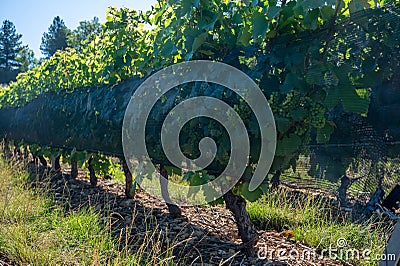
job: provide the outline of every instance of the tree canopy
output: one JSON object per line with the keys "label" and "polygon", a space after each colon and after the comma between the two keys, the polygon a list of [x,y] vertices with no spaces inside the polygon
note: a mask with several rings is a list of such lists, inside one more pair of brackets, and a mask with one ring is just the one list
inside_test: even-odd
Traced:
{"label": "tree canopy", "polygon": [[13,23],[8,20],[4,20],[2,26],[0,29],[0,83],[7,83],[11,80],[15,78],[17,73],[20,66],[20,62],[16,58],[20,51],[24,49],[21,39],[22,35],[17,33],[16,29]]}
{"label": "tree canopy", "polygon": [[25,72],[31,69],[37,65],[38,64],[38,60],[35,57],[33,50],[29,49],[28,47],[24,47],[18,54],[15,59],[19,64],[19,69],[21,72]]}
{"label": "tree canopy", "polygon": [[70,30],[65,25],[63,20],[57,15],[53,20],[53,21],[48,30],[48,32],[45,32],[43,35],[41,44],[40,49],[45,56],[49,58],[53,55],[59,50],[63,50],[68,47],[67,39],[70,34]]}
{"label": "tree canopy", "polygon": [[94,40],[96,36],[97,36],[101,33],[102,27],[97,17],[95,17],[91,20],[89,20],[81,21],[76,29],[72,31],[68,38],[67,42],[69,47],[72,47],[79,51],[80,51],[84,50],[82,46],[86,45]]}

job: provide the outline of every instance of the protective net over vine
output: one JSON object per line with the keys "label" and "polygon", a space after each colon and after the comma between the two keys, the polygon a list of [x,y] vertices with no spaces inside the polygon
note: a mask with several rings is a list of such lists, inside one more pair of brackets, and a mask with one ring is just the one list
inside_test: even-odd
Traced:
{"label": "protective net over vine", "polygon": [[[398,182],[395,178],[385,179],[389,175],[396,178],[397,172],[384,172],[390,162],[398,158],[400,135],[400,16],[399,6],[395,4],[372,9],[367,9],[357,12],[338,23],[326,23],[323,27],[317,28],[318,16],[332,17],[332,9],[308,9],[309,28],[300,30],[295,27],[295,22],[288,25],[290,33],[272,36],[270,41],[260,44],[249,45],[242,31],[241,40],[248,45],[231,47],[222,54],[204,51],[190,55],[185,59],[213,59],[225,62],[245,72],[259,85],[271,105],[278,131],[278,144],[271,172],[294,169],[303,155],[309,158],[305,163],[308,175],[337,184],[342,175],[346,174],[355,180],[360,176],[358,190],[371,192],[383,183],[388,189]],[[2,137],[18,141],[63,149],[95,152],[122,157],[122,123],[125,111],[131,96],[146,78],[133,77],[112,85],[95,85],[69,91],[63,90],[41,93],[52,89],[43,89],[24,98],[23,94],[16,100],[18,107],[12,107],[13,93],[5,93],[0,112],[0,133]],[[256,163],[259,155],[259,125],[247,105],[237,95],[218,85],[195,82],[174,89],[157,102],[146,125],[147,141],[152,159],[157,163],[168,164],[160,143],[160,128],[167,113],[182,100],[201,95],[219,98],[238,111],[249,132],[252,145],[250,163]],[[181,135],[182,150],[190,157],[197,157],[199,139],[208,136],[214,137],[218,145],[218,153],[214,162],[207,170],[211,173],[220,173],[228,159],[230,144],[226,133],[217,122],[199,118],[190,122]],[[266,31],[262,32],[253,21],[253,32],[265,37]],[[191,47],[197,51],[205,42],[197,43],[193,41]],[[253,20],[263,20],[258,15]],[[314,12],[314,20],[310,20]]]}

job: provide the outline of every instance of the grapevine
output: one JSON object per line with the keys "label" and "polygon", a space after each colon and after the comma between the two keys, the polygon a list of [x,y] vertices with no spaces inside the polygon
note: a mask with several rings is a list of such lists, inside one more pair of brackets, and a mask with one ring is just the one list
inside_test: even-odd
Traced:
{"label": "grapevine", "polygon": [[[395,72],[394,66],[399,65],[398,58],[390,56],[399,49],[398,27],[392,22],[378,28],[374,20],[389,12],[391,1],[332,0],[321,2],[304,0],[292,1],[226,1],[222,0],[174,1],[159,0],[150,12],[141,12],[125,8],[120,9],[110,8],[101,33],[81,51],[71,48],[56,53],[36,67],[18,76],[16,81],[5,88],[0,88],[0,109],[23,107],[41,95],[48,93],[69,93],[81,88],[111,89],[120,83],[139,77],[145,77],[153,72],[176,63],[198,59],[205,59],[226,62],[249,74],[264,92],[274,113],[278,132],[277,150],[271,172],[279,173],[292,166],[300,154],[307,153],[307,146],[314,132],[319,143],[328,141],[335,127],[327,114],[340,104],[346,111],[367,115],[369,103],[368,89],[385,80],[392,79]],[[103,176],[108,175],[113,167],[112,159],[101,152],[45,147],[30,143],[24,143],[34,156],[48,159],[59,153],[64,161],[79,166],[86,166]],[[197,129],[188,137],[186,154],[196,156],[197,139],[202,137],[199,126],[218,136],[224,136],[217,125],[193,122],[187,126]],[[256,199],[261,193],[253,194],[247,190],[249,176],[254,169],[250,167],[234,191],[250,200]],[[232,106],[244,120],[251,120],[252,112],[243,101],[235,101]],[[229,158],[228,152],[221,151],[217,159],[223,165]],[[229,101],[235,98],[222,91],[221,96]],[[357,14],[360,18],[360,22],[352,20]],[[371,11],[372,16],[365,15],[364,11]],[[360,42],[352,41],[348,36],[356,38]],[[154,154],[158,153],[159,147],[154,147]],[[190,93],[183,88],[182,95]],[[103,110],[94,110],[98,115]],[[252,154],[251,158],[257,158],[257,154]],[[218,90],[210,94],[218,94]]]}

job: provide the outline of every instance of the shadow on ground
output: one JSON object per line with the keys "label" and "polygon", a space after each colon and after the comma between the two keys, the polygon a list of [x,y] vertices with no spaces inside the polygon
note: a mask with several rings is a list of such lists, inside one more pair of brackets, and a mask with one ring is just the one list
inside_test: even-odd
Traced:
{"label": "shadow on ground", "polygon": [[127,199],[124,194],[124,189],[123,185],[111,182],[105,179],[99,179],[97,187],[91,186],[84,172],[80,172],[77,179],[72,179],[67,169],[55,173],[33,163],[29,163],[30,178],[34,186],[44,186],[56,203],[64,206],[67,212],[76,211],[90,207],[94,209],[101,214],[101,218],[110,225],[113,236],[122,249],[129,249],[134,252],[143,247],[146,241],[147,248],[152,249],[151,245],[161,245],[165,249],[169,249],[175,258],[175,262],[179,265],[248,265],[263,264],[255,258],[248,257],[241,252],[240,239],[237,233],[235,222],[228,211],[219,207],[182,207],[183,218],[174,218],[169,215],[166,204],[160,199],[149,195],[137,189],[134,199]]}

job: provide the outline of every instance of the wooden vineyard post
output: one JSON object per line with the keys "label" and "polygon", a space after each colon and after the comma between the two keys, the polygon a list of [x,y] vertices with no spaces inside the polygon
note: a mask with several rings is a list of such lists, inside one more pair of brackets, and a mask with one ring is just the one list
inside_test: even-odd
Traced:
{"label": "wooden vineyard post", "polygon": [[399,218],[396,226],[390,238],[386,249],[384,255],[383,253],[383,258],[379,265],[380,266],[399,266],[400,264],[400,220]]}
{"label": "wooden vineyard post", "polygon": [[88,161],[88,167],[90,178],[90,182],[93,187],[95,187],[97,184],[97,179],[94,168],[93,167],[91,163],[92,163],[93,157],[94,156],[91,156]]}
{"label": "wooden vineyard post", "polygon": [[280,184],[280,180],[281,172],[280,170],[277,170],[273,176],[271,180],[271,188],[274,190],[278,189]]}
{"label": "wooden vineyard post", "polygon": [[4,138],[3,141],[4,149],[4,153],[6,158],[11,158],[12,154],[9,146],[9,142],[7,138]]}
{"label": "wooden vineyard post", "polygon": [[351,181],[349,177],[345,174],[340,178],[340,186],[338,189],[338,197],[340,205],[340,207],[347,207],[347,191],[348,189],[351,185]]}
{"label": "wooden vineyard post", "polygon": [[54,164],[55,168],[55,171],[59,172],[60,170],[61,172],[61,167],[60,163],[61,155],[58,155],[55,159],[55,166]]}
{"label": "wooden vineyard post", "polygon": [[132,198],[134,197],[134,193],[132,190],[133,186],[133,182],[132,173],[131,173],[127,164],[125,160],[121,159],[121,163],[125,177],[125,183],[126,181],[125,188],[125,194],[127,198]]}
{"label": "wooden vineyard post", "polygon": [[75,160],[71,160],[71,178],[76,179],[78,176],[78,162]]}

